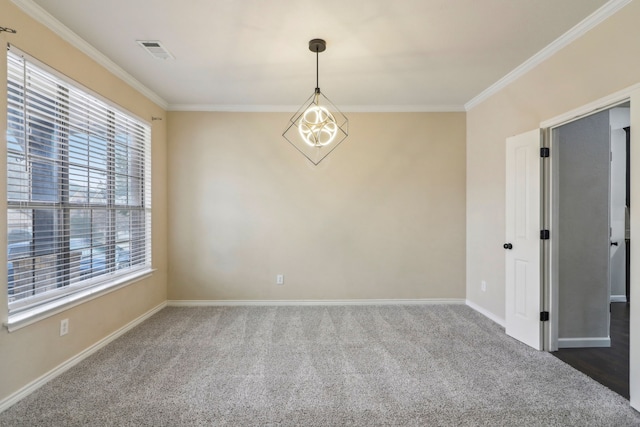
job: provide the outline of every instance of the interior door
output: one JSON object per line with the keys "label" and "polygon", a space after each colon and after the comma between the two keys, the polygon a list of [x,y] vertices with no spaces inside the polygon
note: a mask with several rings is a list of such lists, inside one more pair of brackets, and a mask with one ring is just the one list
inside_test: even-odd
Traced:
{"label": "interior door", "polygon": [[505,270],[506,300],[505,321],[507,334],[538,350],[542,349],[542,330],[540,318],[541,296],[541,274],[540,270],[541,250],[540,238],[541,210],[541,164],[540,149],[541,131],[537,129],[506,139],[506,217]]}

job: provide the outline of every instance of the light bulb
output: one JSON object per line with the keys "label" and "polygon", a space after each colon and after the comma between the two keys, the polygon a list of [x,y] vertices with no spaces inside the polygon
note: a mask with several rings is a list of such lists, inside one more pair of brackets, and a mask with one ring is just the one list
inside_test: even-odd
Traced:
{"label": "light bulb", "polygon": [[305,143],[312,147],[321,147],[330,144],[335,138],[338,131],[338,127],[335,118],[325,107],[314,104],[303,113],[298,126],[299,133]]}

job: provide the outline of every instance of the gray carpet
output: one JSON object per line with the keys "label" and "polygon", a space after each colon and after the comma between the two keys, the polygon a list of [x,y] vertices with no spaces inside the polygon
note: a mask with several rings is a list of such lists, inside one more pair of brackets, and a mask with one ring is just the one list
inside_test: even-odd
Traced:
{"label": "gray carpet", "polygon": [[500,327],[463,305],[429,306],[239,307],[167,308],[18,403],[0,415],[1,426],[132,425],[174,426],[186,425],[261,426],[374,426],[378,425],[407,426],[640,426],[640,414],[629,407],[628,401],[547,353],[534,351],[506,336]]}

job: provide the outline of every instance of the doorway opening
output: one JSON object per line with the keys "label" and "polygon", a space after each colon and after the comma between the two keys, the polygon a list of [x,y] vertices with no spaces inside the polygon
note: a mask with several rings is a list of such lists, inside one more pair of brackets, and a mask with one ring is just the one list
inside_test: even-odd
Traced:
{"label": "doorway opening", "polygon": [[550,129],[549,213],[551,226],[550,275],[550,308],[552,323],[549,329],[549,348],[555,356],[571,365],[625,397],[629,399],[629,337],[630,299],[629,291],[630,263],[629,215],[630,207],[630,104],[628,101]]}

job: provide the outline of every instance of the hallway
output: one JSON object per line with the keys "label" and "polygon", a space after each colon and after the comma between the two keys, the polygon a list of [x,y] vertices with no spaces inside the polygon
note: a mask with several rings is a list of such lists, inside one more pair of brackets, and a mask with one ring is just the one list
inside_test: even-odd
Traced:
{"label": "hallway", "polygon": [[626,398],[629,399],[629,333],[630,305],[626,303],[611,303],[611,348],[563,348],[551,354]]}

